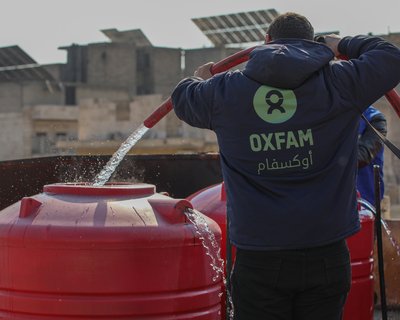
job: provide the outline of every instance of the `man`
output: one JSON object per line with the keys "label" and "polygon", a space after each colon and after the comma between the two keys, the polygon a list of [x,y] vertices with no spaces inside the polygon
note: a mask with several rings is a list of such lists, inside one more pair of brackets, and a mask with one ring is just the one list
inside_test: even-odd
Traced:
{"label": "man", "polygon": [[[373,165],[379,165],[380,191],[380,198],[382,198],[384,193],[383,168],[384,160],[384,153],[383,144],[372,128],[371,129],[363,119],[361,119],[358,134],[359,132],[358,147],[358,162],[357,185],[357,189],[360,193],[362,198],[366,200],[376,207],[375,200],[374,173]],[[385,137],[387,133],[387,125],[385,116],[378,110],[372,106],[370,106],[363,113],[365,117],[375,129],[379,131]]]}
{"label": "man", "polygon": [[[360,230],[356,202],[357,130],[361,114],[369,105],[398,84],[400,77],[400,50],[382,39],[374,37],[349,37],[325,36],[325,44],[313,42],[313,27],[305,17],[295,13],[286,13],[276,18],[267,29],[266,44],[253,50],[244,71],[227,72],[211,77],[210,62],[198,68],[194,77],[182,80],[172,94],[174,109],[178,117],[193,126],[210,129],[216,132],[220,150],[221,166],[227,194],[227,213],[229,217],[229,239],[238,248],[232,279],[232,295],[236,320],[293,320],[336,320],[341,318],[342,309],[350,287],[350,261],[345,239]],[[333,61],[338,54],[348,55],[350,61]]]}

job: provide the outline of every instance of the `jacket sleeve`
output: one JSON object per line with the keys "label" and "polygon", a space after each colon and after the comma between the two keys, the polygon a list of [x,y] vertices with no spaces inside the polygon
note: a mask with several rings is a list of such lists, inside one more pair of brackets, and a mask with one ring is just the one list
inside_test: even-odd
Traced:
{"label": "jacket sleeve", "polygon": [[176,113],[177,117],[192,126],[201,128],[212,129],[212,118],[215,87],[219,74],[207,80],[203,80],[200,78],[192,77],[184,79],[177,85],[172,94],[171,97],[175,113]]}
{"label": "jacket sleeve", "polygon": [[[383,143],[381,141],[372,129],[367,125],[365,131],[361,136],[358,141],[358,167],[361,168],[370,164],[383,147]],[[371,125],[376,129],[383,135],[386,136],[387,132],[387,125],[386,120],[383,114],[377,113],[370,121]]]}
{"label": "jacket sleeve", "polygon": [[349,61],[342,61],[331,64],[331,70],[334,83],[343,98],[349,102],[349,105],[357,107],[361,111],[362,111],[390,90],[394,88],[400,81],[400,49],[381,38],[369,36],[357,36],[355,37],[345,37],[340,41],[338,49],[340,53],[348,57]]}

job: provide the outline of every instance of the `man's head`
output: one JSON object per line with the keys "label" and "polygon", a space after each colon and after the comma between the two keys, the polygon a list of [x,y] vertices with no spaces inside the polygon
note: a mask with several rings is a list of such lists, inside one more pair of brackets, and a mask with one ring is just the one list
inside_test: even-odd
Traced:
{"label": "man's head", "polygon": [[313,27],[306,17],[296,13],[291,12],[287,12],[278,16],[278,17],[273,20],[268,28],[267,33],[266,40],[267,42],[283,38],[295,38],[302,39],[313,40],[314,36],[314,31]]}

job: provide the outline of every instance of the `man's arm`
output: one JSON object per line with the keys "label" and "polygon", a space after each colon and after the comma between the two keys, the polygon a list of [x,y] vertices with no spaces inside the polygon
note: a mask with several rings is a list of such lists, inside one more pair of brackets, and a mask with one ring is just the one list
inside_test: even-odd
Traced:
{"label": "man's arm", "polygon": [[[358,167],[361,168],[370,164],[383,147],[383,144],[379,138],[371,128],[367,124],[365,131],[359,139],[358,142]],[[387,123],[385,118],[382,113],[377,113],[370,121],[371,125],[376,129],[383,135],[386,136],[387,132]]]}
{"label": "man's arm", "polygon": [[223,78],[224,73],[212,76],[210,69],[213,64],[214,63],[210,62],[201,66],[194,72],[194,76],[182,80],[175,88],[171,96],[175,113],[177,117],[192,126],[202,128],[212,129],[212,117],[214,110],[214,105],[215,91],[221,78]]}
{"label": "man's arm", "polygon": [[325,38],[326,45],[332,49],[336,56],[343,55],[349,58],[349,61],[343,61],[331,64],[331,73],[332,81],[340,93],[344,100],[348,101],[349,105],[357,107],[362,111],[364,107],[372,104],[387,92],[395,87],[400,81],[400,49],[389,42],[381,38],[372,36],[367,36],[345,37],[341,39],[337,37],[330,36]]}

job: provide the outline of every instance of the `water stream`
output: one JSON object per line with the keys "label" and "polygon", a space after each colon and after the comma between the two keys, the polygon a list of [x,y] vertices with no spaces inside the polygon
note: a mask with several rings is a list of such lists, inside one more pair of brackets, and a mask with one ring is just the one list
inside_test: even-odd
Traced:
{"label": "water stream", "polygon": [[382,219],[381,218],[381,223],[384,228],[385,231],[393,248],[395,248],[397,256],[400,256],[400,247],[399,243],[395,240],[389,227],[387,223]]}
{"label": "water stream", "polygon": [[95,177],[93,185],[96,186],[102,186],[109,180],[111,176],[114,172],[119,164],[132,147],[140,140],[149,129],[142,124],[125,140],[103,168],[99,174]]}
{"label": "water stream", "polygon": [[[397,256],[400,256],[400,245],[396,240],[393,235],[386,221],[382,218],[381,219],[381,225],[382,225],[391,244],[396,251]],[[367,201],[363,199],[360,199],[359,202],[360,204],[373,213],[373,214],[376,218],[376,210],[374,206]]]}
{"label": "water stream", "polygon": [[[233,320],[234,313],[233,304],[231,296],[227,286],[226,278],[224,272],[224,260],[220,257],[221,248],[215,237],[214,233],[210,229],[205,218],[196,210],[188,208],[184,212],[187,218],[193,225],[197,234],[202,243],[202,244],[206,251],[206,255],[210,257],[210,265],[214,273],[212,280],[215,281],[222,278],[225,289],[227,295],[228,307],[229,319]],[[220,293],[220,299],[223,295],[223,292]]]}

